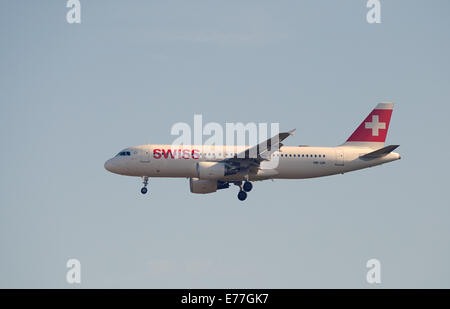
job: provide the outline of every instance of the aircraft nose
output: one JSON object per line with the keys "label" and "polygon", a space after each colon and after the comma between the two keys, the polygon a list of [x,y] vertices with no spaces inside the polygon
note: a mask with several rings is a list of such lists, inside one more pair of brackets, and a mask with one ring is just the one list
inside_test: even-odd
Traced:
{"label": "aircraft nose", "polygon": [[104,165],[104,168],[109,171],[112,172],[113,172],[112,170],[113,162],[112,164],[112,159],[110,159],[106,161]]}

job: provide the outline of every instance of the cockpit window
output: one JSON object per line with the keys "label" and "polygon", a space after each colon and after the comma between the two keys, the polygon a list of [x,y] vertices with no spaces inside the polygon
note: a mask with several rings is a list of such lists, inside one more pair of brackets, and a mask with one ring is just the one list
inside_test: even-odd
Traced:
{"label": "cockpit window", "polygon": [[129,156],[132,154],[128,151],[121,151],[123,152],[119,152],[116,156]]}

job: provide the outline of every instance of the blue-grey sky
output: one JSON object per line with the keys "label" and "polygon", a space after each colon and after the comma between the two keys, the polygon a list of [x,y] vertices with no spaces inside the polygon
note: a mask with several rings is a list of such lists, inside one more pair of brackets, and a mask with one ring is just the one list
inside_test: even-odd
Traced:
{"label": "blue-grey sky", "polygon": [[[249,1],[93,1],[81,0],[81,24],[66,23],[66,1],[0,1],[0,102],[1,112],[0,287],[75,287],[66,283],[66,260],[77,257],[82,265],[82,287],[217,288],[373,288],[366,281],[366,261],[374,257],[381,261],[382,284],[376,287],[450,288],[450,205],[448,201],[450,82],[450,1],[381,1],[382,24],[366,23],[366,1]],[[169,131],[174,122],[193,122],[193,115],[201,113],[205,122],[279,122],[281,129],[297,128],[297,133],[284,144],[336,145],[342,143],[380,100],[396,102],[387,143],[400,145],[402,160],[354,173],[309,180],[276,180],[256,183],[245,204],[236,199],[236,186],[210,195],[191,195],[187,179],[150,179],[150,195],[140,195],[141,180],[105,172],[102,164],[121,149],[132,145],[173,142]]]}

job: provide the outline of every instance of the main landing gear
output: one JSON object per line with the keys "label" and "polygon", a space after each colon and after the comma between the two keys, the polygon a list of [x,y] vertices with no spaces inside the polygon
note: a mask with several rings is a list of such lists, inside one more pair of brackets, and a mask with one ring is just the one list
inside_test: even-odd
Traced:
{"label": "main landing gear", "polygon": [[245,191],[241,190],[240,192],[239,190],[238,197],[238,198],[240,201],[244,201],[247,197],[247,193]]}
{"label": "main landing gear", "polygon": [[146,176],[141,177],[143,178],[143,182],[144,186],[145,187],[141,188],[141,192],[142,194],[146,194],[148,192],[147,188],[148,182],[148,177]]}
{"label": "main landing gear", "polygon": [[243,185],[242,182],[236,183],[235,184],[240,187],[240,190],[238,194],[238,198],[240,201],[244,201],[247,197],[247,192],[249,192],[252,190],[253,186],[251,182],[247,181],[245,181]]}
{"label": "main landing gear", "polygon": [[250,192],[252,190],[253,186],[251,182],[247,181],[243,184],[243,190],[246,192]]}

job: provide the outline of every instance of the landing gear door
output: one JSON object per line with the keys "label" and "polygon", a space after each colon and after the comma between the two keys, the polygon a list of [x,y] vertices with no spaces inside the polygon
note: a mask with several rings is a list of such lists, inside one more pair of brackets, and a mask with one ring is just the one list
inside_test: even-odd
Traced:
{"label": "landing gear door", "polygon": [[146,149],[142,149],[141,158],[140,162],[145,163],[150,163],[151,157],[151,149],[149,148],[144,148]]}
{"label": "landing gear door", "polygon": [[338,166],[344,166],[344,151],[341,149],[336,149],[336,158],[335,165]]}

